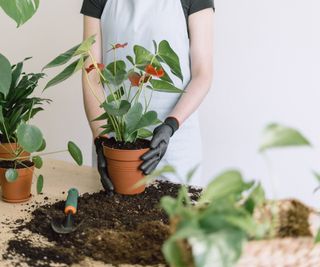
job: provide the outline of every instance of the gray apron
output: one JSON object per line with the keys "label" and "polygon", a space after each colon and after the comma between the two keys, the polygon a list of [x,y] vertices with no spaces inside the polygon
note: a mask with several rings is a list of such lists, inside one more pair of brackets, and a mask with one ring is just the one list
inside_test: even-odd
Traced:
{"label": "gray apron", "polygon": [[[186,22],[182,7],[180,0],[108,0],[101,17],[103,59],[104,65],[114,61],[113,52],[105,52],[111,48],[110,44],[123,43],[129,43],[126,48],[117,49],[117,59],[126,61],[128,67],[132,65],[126,59],[127,54],[134,56],[133,51],[134,44],[140,45],[154,53],[153,39],[158,43],[162,40],[167,40],[178,55],[180,59],[181,68],[184,79],[183,82],[173,75],[168,72],[175,85],[179,88],[184,89],[190,81],[190,72],[189,41]],[[179,177],[175,175],[165,175],[162,178],[178,183],[184,182],[188,171],[201,162],[202,153],[201,148],[201,140],[198,116],[198,112],[195,112],[187,119],[171,139],[168,149],[165,155],[158,166],[160,167],[169,164],[175,167]],[[158,113],[158,117],[163,120],[170,114],[181,95],[169,93],[154,92],[150,108]],[[201,177],[201,164],[191,182],[194,185],[203,185]],[[151,92],[148,88],[143,91],[148,99]]]}

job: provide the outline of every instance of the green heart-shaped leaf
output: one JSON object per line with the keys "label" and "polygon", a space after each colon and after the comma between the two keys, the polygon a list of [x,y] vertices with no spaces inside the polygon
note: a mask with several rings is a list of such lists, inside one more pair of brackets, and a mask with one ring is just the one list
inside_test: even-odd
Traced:
{"label": "green heart-shaped leaf", "polygon": [[16,169],[8,169],[7,171],[6,169],[5,176],[5,177],[8,182],[12,182],[16,181],[16,180],[18,177],[18,173]]}
{"label": "green heart-shaped leaf", "polygon": [[183,81],[183,76],[181,70],[179,58],[178,56],[171,47],[168,41],[164,40],[162,41],[161,41],[159,45],[158,56],[159,57],[161,61],[163,61],[169,66],[172,73]]}
{"label": "green heart-shaped leaf", "polygon": [[150,82],[152,86],[153,87],[146,86],[150,89],[154,89],[153,90],[161,92],[174,93],[184,93],[184,90],[182,90],[176,87],[172,84],[168,82],[162,80],[158,80],[152,79]]}
{"label": "green heart-shaped leaf", "polygon": [[31,153],[37,151],[41,146],[43,142],[43,136],[40,130],[40,129],[35,126],[26,124],[27,123],[22,123],[18,126],[17,131],[17,136],[19,145],[26,151]]}
{"label": "green heart-shaped leaf", "polygon": [[1,54],[0,55],[0,93],[1,93],[5,96],[8,94],[10,87],[12,79],[11,65],[7,58]]}

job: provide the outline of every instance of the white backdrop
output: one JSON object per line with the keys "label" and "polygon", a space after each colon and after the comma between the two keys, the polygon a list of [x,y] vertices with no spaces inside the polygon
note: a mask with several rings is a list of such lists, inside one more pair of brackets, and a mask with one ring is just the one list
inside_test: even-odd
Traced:
{"label": "white backdrop", "polygon": [[[230,168],[239,168],[248,179],[260,179],[272,196],[270,182],[265,161],[257,152],[261,130],[270,122],[278,122],[299,128],[312,142],[315,148],[291,149],[272,151],[268,155],[272,163],[272,167],[275,178],[275,193],[277,197],[297,197],[310,204],[318,205],[320,196],[311,194],[317,183],[311,174],[311,170],[320,170],[320,125],[318,121],[320,92],[318,88],[320,84],[320,37],[319,33],[320,17],[318,13],[320,9],[320,2],[316,0],[299,1],[295,0],[216,0],[215,29],[215,67],[213,87],[201,109],[201,125],[203,137],[205,161],[205,176],[208,180],[223,170]],[[67,49],[82,40],[82,17],[79,13],[82,0],[41,1],[40,9],[33,19],[17,30],[14,23],[1,13],[0,18],[0,51],[13,62],[20,60],[27,56],[34,56],[33,60],[27,63],[27,71],[37,71],[58,53]],[[58,150],[64,147],[68,139],[72,139],[80,145],[84,153],[86,164],[91,165],[91,135],[83,112],[80,76],[78,75],[43,94],[53,99],[54,103],[34,121],[42,128],[48,142],[48,150]],[[57,158],[70,160],[67,154],[58,154]]]}

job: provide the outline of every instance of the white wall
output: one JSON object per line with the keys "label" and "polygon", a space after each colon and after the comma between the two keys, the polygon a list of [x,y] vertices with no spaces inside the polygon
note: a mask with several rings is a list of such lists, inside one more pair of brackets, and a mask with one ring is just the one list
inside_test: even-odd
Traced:
{"label": "white wall", "polygon": [[[320,156],[317,152],[320,147],[320,125],[318,121],[320,92],[319,88],[320,52],[319,17],[320,4],[318,0],[299,1],[295,0],[216,0],[215,29],[215,80],[211,91],[201,109],[202,113],[201,121],[206,159],[205,164],[205,175],[209,178],[227,168],[234,167],[241,169],[247,178],[261,179],[270,194],[271,190],[265,162],[257,152],[261,130],[269,122],[276,121],[301,129],[314,145],[315,149],[292,149],[275,151],[269,154],[276,180],[276,196],[281,197],[295,196],[316,206],[319,195],[312,195],[312,191],[317,184],[311,174],[311,169],[320,170]],[[22,59],[33,54],[34,59],[27,64],[29,71],[37,71],[58,53],[69,48],[81,40],[82,34],[82,18],[79,12],[82,1],[76,0],[41,1],[40,9],[33,19],[19,29],[15,29],[15,24],[1,13],[0,18],[0,51],[14,62]],[[43,95],[53,99],[54,103],[36,119],[35,123],[41,126],[48,141],[48,150],[63,148],[67,140],[72,139],[78,143],[84,152],[86,165],[91,163],[91,135],[83,112],[80,78],[78,74],[63,84],[51,89]],[[65,153],[56,157],[69,159]]]}
{"label": "white wall", "polygon": [[[16,29],[14,22],[4,15],[1,10],[0,19],[0,51],[9,58],[12,63],[19,61],[28,56],[33,56],[33,59],[26,63],[26,70],[36,72],[41,71],[41,68],[60,53],[81,42],[82,38],[82,16],[80,15],[81,1],[77,0],[55,0],[53,1],[41,1],[39,9],[33,18],[20,28]],[[73,140],[80,146],[84,154],[84,160],[87,165],[91,165],[91,134],[85,116],[82,101],[81,79],[79,73],[72,78],[63,83],[44,92],[43,97],[51,98],[53,102],[44,112],[40,113],[33,122],[41,127],[47,141],[47,150],[50,151],[65,149],[68,140]],[[51,157],[68,160],[72,160],[67,153],[52,155]],[[46,72],[51,79],[58,70]],[[38,92],[40,93],[46,83],[42,83]]]}
{"label": "white wall", "polygon": [[272,163],[276,182],[276,196],[281,197],[291,197],[295,196],[311,204],[317,205],[320,194],[316,196],[311,193],[317,184],[311,173],[311,169],[320,170],[320,124],[318,120],[320,108],[319,102],[320,96],[320,52],[319,17],[320,2],[316,0],[299,1],[295,0],[271,0],[267,1],[251,0],[216,0],[215,33],[215,79],[213,88],[205,102],[202,108],[202,127],[205,146],[206,170],[207,177],[216,174],[225,168],[236,167],[242,170],[247,178],[260,178],[270,194],[271,190],[265,162],[257,152],[261,131],[267,123],[274,121],[299,128],[314,144],[315,149],[292,149],[272,151],[268,155]]}

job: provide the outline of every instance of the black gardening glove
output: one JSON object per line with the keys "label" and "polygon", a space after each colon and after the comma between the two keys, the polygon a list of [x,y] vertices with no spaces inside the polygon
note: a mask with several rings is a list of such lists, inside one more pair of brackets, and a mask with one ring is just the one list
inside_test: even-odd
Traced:
{"label": "black gardening glove", "polygon": [[95,148],[96,146],[97,159],[97,163],[98,171],[100,175],[101,182],[104,188],[107,193],[108,194],[112,195],[114,190],[114,187],[108,175],[107,168],[107,162],[104,156],[103,149],[103,141],[107,138],[103,137],[98,137],[94,140]]}
{"label": "black gardening glove", "polygon": [[179,127],[179,124],[176,118],[168,117],[164,122],[164,123],[154,129],[149,151],[140,158],[144,161],[140,166],[141,171],[142,170],[145,175],[149,175],[157,166],[165,154],[171,137],[174,133]]}

